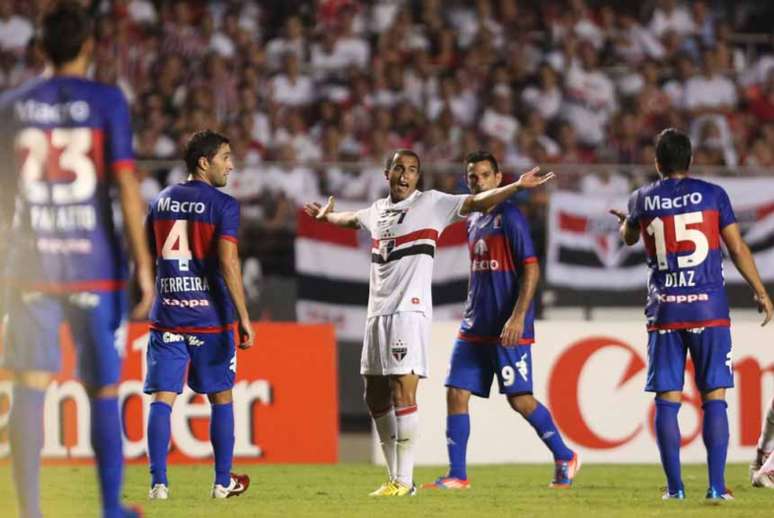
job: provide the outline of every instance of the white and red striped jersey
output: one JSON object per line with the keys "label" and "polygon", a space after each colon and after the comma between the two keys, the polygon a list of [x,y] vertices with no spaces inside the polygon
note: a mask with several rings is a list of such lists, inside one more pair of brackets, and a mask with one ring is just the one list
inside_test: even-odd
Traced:
{"label": "white and red striped jersey", "polygon": [[460,214],[461,206],[468,195],[452,195],[431,190],[426,192],[417,191],[401,202],[393,203],[389,197],[375,201],[369,208],[357,212],[358,223],[370,232],[372,241],[369,291],[368,318],[405,311],[419,311],[432,316],[432,301],[431,288],[433,264],[437,239],[445,227],[465,217]]}

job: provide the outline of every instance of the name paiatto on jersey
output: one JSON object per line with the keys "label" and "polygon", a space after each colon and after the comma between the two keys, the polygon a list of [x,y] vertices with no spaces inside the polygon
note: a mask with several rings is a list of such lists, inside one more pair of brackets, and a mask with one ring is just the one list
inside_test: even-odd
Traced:
{"label": "name paiatto on jersey", "polygon": [[41,238],[37,240],[37,247],[39,252],[50,254],[68,254],[72,253],[83,254],[88,254],[92,252],[92,242],[88,239],[67,239]]}
{"label": "name paiatto on jersey", "polygon": [[91,205],[86,204],[82,205],[52,206],[44,206],[30,205],[30,220],[33,230],[37,231],[52,232],[56,231],[63,232],[84,230],[91,231],[95,229],[97,225],[95,208]]}
{"label": "name paiatto on jersey", "polygon": [[190,213],[203,214],[206,210],[206,204],[203,202],[182,201],[175,200],[167,196],[159,198],[156,209],[159,211],[166,211],[176,213]]}
{"label": "name paiatto on jersey", "polygon": [[664,210],[676,208],[682,208],[686,207],[690,204],[696,205],[701,203],[703,198],[702,194],[699,192],[694,192],[671,198],[663,197],[658,195],[645,197],[645,210]]}
{"label": "name paiatto on jersey", "polygon": [[709,294],[705,293],[699,293],[695,294],[678,295],[668,294],[658,294],[657,297],[659,302],[664,303],[678,303],[676,304],[686,303],[705,302],[710,300]]}
{"label": "name paiatto on jersey", "polygon": [[85,101],[79,100],[73,102],[50,104],[30,99],[31,100],[22,101],[15,103],[15,109],[18,119],[23,122],[29,122],[41,124],[57,124],[71,122],[82,122],[88,119],[90,115],[90,105]]}
{"label": "name paiatto on jersey", "polygon": [[207,299],[175,299],[162,297],[162,304],[168,306],[185,308],[208,307],[210,306],[210,301]]}
{"label": "name paiatto on jersey", "polygon": [[174,293],[181,292],[204,291],[209,291],[210,287],[206,277],[184,276],[186,277],[180,276],[176,277],[159,277],[159,289],[160,293]]}

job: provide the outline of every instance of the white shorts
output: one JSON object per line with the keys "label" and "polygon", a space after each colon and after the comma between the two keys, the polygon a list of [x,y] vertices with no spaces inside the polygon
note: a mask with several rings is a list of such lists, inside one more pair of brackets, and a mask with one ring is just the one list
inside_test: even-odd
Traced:
{"label": "white shorts", "polygon": [[431,319],[421,312],[410,312],[410,311],[372,317],[367,320],[361,357],[361,375],[391,375],[416,374],[424,378],[428,373],[428,345],[430,341]]}

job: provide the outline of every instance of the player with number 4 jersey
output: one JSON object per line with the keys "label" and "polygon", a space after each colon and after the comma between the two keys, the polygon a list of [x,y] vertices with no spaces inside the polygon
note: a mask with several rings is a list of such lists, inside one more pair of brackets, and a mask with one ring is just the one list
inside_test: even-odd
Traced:
{"label": "player with number 4 jersey", "polygon": [[149,499],[168,499],[167,459],[170,437],[170,415],[177,396],[182,392],[184,379],[187,372],[188,384],[195,392],[207,395],[212,407],[210,434],[215,460],[215,478],[210,495],[214,498],[236,497],[248,489],[249,477],[231,473],[234,442],[233,385],[236,372],[236,359],[234,323],[236,319],[240,349],[252,346],[253,334],[245,303],[237,246],[239,223],[239,204],[235,199],[217,189],[226,185],[228,176],[233,168],[229,140],[223,135],[208,130],[193,134],[186,147],[185,160],[189,174],[188,181],[164,189],[150,205],[146,227],[151,250],[156,256],[156,297],[151,313],[151,327],[147,356],[147,370],[144,391],[152,395],[147,432],[151,479]]}
{"label": "player with number 4 jersey", "polygon": [[628,215],[615,209],[610,212],[619,218],[621,237],[627,245],[634,245],[642,234],[650,273],[646,309],[648,332],[648,370],[646,390],[656,393],[655,429],[662,463],[667,479],[666,499],[683,499],[685,493],[680,471],[679,451],[681,439],[677,417],[682,396],[686,355],[689,350],[695,367],[695,379],[703,400],[703,438],[707,450],[709,482],[706,498],[723,500],[733,498],[725,485],[724,473],[729,437],[725,389],[733,387],[729,309],[724,287],[721,240],[725,243],[729,256],[752,289],[760,311],[767,313],[763,325],[773,317],[774,308],[757,271],[752,254],[742,238],[727,194],[720,186],[687,176],[691,157],[691,143],[686,135],[674,129],[666,129],[659,134],[656,145],[656,167],[662,179],[634,192],[630,198]]}

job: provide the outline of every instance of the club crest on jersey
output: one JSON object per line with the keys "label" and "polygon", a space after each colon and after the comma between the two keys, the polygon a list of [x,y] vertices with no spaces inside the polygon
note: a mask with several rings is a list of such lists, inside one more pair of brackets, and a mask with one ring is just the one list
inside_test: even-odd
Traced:
{"label": "club crest on jersey", "polygon": [[502,216],[503,215],[499,214],[495,216],[493,224],[493,228],[496,229],[500,229],[502,226]]}
{"label": "club crest on jersey", "polygon": [[485,240],[484,239],[480,239],[475,243],[474,248],[474,255],[479,256],[485,255],[488,251],[488,248]]}
{"label": "club crest on jersey", "polygon": [[404,341],[399,339],[392,345],[391,349],[391,353],[394,358],[399,362],[403,360],[406,356],[408,351],[407,347]]}

